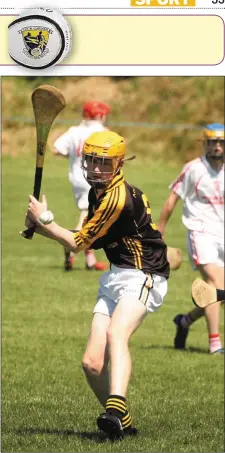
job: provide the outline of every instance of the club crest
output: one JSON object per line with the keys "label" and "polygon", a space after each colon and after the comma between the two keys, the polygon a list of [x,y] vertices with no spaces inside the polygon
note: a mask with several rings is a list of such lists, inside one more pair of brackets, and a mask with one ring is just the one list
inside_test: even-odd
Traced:
{"label": "club crest", "polygon": [[49,52],[49,50],[47,46],[48,45],[49,35],[54,32],[53,31],[46,27],[25,27],[18,32],[21,33],[25,47],[22,51],[28,56],[35,59],[39,59],[45,55]]}

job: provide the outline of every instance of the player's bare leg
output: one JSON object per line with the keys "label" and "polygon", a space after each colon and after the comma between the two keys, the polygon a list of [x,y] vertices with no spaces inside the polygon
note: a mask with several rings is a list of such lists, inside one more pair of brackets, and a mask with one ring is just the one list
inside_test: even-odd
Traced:
{"label": "player's bare leg", "polygon": [[[85,255],[85,259],[86,269],[90,270],[94,269],[101,270],[106,270],[108,266],[107,266],[105,262],[102,266],[99,262],[98,264],[94,253],[92,250],[86,250],[84,251]],[[86,210],[80,210],[80,214],[78,222],[75,229],[78,230],[80,230],[81,229],[86,218],[88,214],[88,211]]]}
{"label": "player's bare leg", "polygon": [[[92,250],[86,250],[84,251],[85,255],[85,261],[86,269],[89,270],[98,270],[103,271],[108,269],[108,264],[105,262],[101,261],[97,261],[95,254]],[[79,219],[75,229],[77,230],[81,229],[86,218],[88,214],[88,210],[81,210],[80,213]],[[74,258],[73,254],[70,253],[70,257]]]}
{"label": "player's bare leg", "polygon": [[[211,353],[222,350],[222,346],[219,333],[220,309],[221,304],[217,304],[209,305],[204,310],[204,312],[207,324],[209,339],[209,347]],[[224,269],[216,265],[212,264],[208,264],[201,267],[200,271],[205,281],[210,285],[216,287],[214,288],[219,288],[224,289]]]}
{"label": "player's bare leg", "polygon": [[75,230],[81,230],[81,229],[83,225],[83,223],[88,214],[88,210],[84,209],[83,209],[79,211],[81,212],[80,213],[79,217]]}
{"label": "player's bare leg", "polygon": [[137,431],[132,425],[132,419],[126,405],[126,394],[131,374],[131,359],[128,344],[130,337],[141,323],[147,314],[146,307],[139,300],[126,296],[120,300],[113,314],[107,333],[110,361],[110,393],[106,403],[106,412],[100,415],[97,420],[98,427],[109,435],[120,439],[126,434],[135,435]]}
{"label": "player's bare leg", "polygon": [[[174,320],[176,324],[177,320],[177,333],[175,339],[175,348],[177,339],[177,349],[182,349],[185,347],[185,343],[189,328],[193,322],[199,319],[204,315],[206,319],[208,331],[209,339],[209,349],[210,353],[219,352],[223,352],[222,346],[219,333],[219,326],[220,304],[213,304],[203,309],[203,308],[196,307],[185,315],[178,315]],[[198,268],[201,274],[203,279],[210,285],[216,288],[224,289],[224,269],[220,267],[215,264],[208,264],[206,265],[200,265]],[[181,317],[176,320],[179,316]]]}
{"label": "player's bare leg", "polygon": [[[64,269],[67,271],[71,271],[73,267],[74,261],[74,254],[69,250],[65,248],[64,249],[64,253],[65,257],[64,264]],[[88,211],[86,210],[80,210],[80,213],[77,225],[76,224],[75,230],[77,230],[77,231],[81,229],[85,218],[87,217]]]}
{"label": "player's bare leg", "polygon": [[[85,261],[86,269],[89,270],[96,270],[103,271],[108,269],[108,263],[107,263],[103,261],[97,261],[96,258],[95,253],[91,250],[86,250],[84,251],[85,257]],[[64,269],[67,271],[71,271],[73,267],[75,255],[70,251],[65,248],[64,250],[65,258],[64,265]],[[88,211],[83,209],[84,210],[80,210],[80,214],[77,225],[76,224],[75,230],[78,231],[82,228],[84,222],[88,214]]]}
{"label": "player's bare leg", "polygon": [[[96,270],[105,270],[108,268],[108,264],[104,262],[97,262],[94,252],[91,250],[86,250],[84,251],[85,255],[85,259],[86,269],[91,270],[95,269]],[[72,252],[66,249],[65,250],[65,257],[64,268],[67,272],[68,271],[72,270],[75,256]],[[75,230],[79,231],[82,227],[84,221],[87,216],[88,212],[87,210],[80,210],[80,214],[77,225],[76,224]]]}
{"label": "player's bare leg", "polygon": [[135,298],[126,296],[120,300],[113,314],[109,328],[107,333],[108,339],[111,368],[111,372],[110,377],[111,377],[110,392],[112,394],[117,394],[126,397],[127,389],[131,374],[131,359],[128,344],[129,339],[146,316],[147,312],[144,304]]}
{"label": "player's bare leg", "polygon": [[107,366],[109,358],[107,344],[107,330],[110,323],[110,317],[99,313],[95,313],[93,317],[92,323],[87,346],[83,359],[82,363],[85,374],[88,382],[91,388],[95,394],[100,403],[105,407],[106,402],[109,395],[109,375]]}

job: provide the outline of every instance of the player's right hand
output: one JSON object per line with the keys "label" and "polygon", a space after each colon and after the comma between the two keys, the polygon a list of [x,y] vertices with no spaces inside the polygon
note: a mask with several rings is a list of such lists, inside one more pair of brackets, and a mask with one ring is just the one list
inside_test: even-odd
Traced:
{"label": "player's right hand", "polygon": [[29,196],[29,206],[26,214],[25,223],[27,227],[29,225],[26,223],[29,223],[31,227],[37,223],[38,223],[39,216],[45,211],[48,209],[47,206],[47,199],[45,195],[43,193],[42,198],[42,202],[40,202],[32,195]]}

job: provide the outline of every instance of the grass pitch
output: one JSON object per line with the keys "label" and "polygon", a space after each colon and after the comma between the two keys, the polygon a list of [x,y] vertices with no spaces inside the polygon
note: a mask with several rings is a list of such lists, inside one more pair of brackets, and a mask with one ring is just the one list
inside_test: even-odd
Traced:
{"label": "grass pitch", "polygon": [[[181,204],[176,210],[168,225],[166,241],[170,246],[181,247],[184,259],[181,268],[171,274],[168,293],[159,312],[148,317],[131,339],[131,351],[133,362],[133,371],[127,401],[140,434],[135,438],[127,439],[120,443],[105,441],[97,431],[95,420],[102,408],[90,391],[81,368],[81,360],[86,344],[98,283],[99,273],[84,271],[84,256],[80,254],[71,273],[64,273],[62,248],[52,241],[36,236],[31,241],[21,238],[18,233],[23,227],[24,215],[28,201],[27,195],[33,190],[34,159],[23,155],[19,157],[3,157],[2,164],[2,426],[1,452],[220,452],[224,451],[224,369],[222,356],[209,356],[207,334],[204,318],[191,327],[186,353],[173,350],[173,341],[175,330],[172,320],[175,315],[193,308],[190,297],[191,283],[196,276],[189,265],[186,249],[185,229],[181,223]],[[49,207],[54,213],[57,222],[69,229],[75,226],[77,213],[73,201],[71,188],[67,178],[67,162],[47,155],[44,171],[43,191],[48,195]],[[149,198],[153,213],[153,219],[157,222],[159,213],[168,191],[167,187],[180,169],[146,161],[143,165],[137,158],[137,163],[128,163],[125,168],[125,175],[129,182],[141,188]],[[99,251],[97,257],[103,259],[104,253]],[[221,333],[223,330],[223,317],[221,313]]]}

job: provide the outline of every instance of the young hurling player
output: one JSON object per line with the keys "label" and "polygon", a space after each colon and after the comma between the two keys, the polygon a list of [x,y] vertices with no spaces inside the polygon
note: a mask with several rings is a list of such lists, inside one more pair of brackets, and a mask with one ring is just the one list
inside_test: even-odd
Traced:
{"label": "young hurling player", "polygon": [[124,138],[113,132],[104,131],[92,134],[85,142],[83,152],[83,169],[85,176],[90,186],[88,214],[84,225],[79,232],[73,233],[52,222],[48,225],[42,225],[39,219],[40,214],[48,208],[45,197],[41,203],[31,196],[26,218],[26,226],[36,225],[37,233],[55,240],[75,253],[92,248],[96,249],[103,248],[110,263],[110,270],[101,276],[99,289],[86,350],[83,359],[83,368],[90,387],[105,410],[97,419],[98,428],[106,433],[108,437],[123,438],[125,434],[136,434],[136,429],[132,427],[132,419],[127,407],[126,396],[131,373],[131,359],[128,346],[129,339],[147,315],[159,309],[167,292],[167,280],[169,276],[169,265],[167,259],[167,248],[151,216],[151,210],[147,197],[137,188],[125,181],[122,170],[125,154]]}

